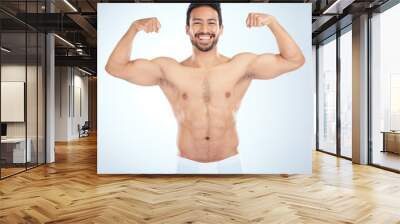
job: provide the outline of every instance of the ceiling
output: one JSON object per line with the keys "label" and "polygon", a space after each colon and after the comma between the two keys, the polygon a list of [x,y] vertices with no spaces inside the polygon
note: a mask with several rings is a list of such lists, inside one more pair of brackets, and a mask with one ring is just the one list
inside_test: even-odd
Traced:
{"label": "ceiling", "polygon": [[[25,43],[24,33],[27,28],[28,31],[51,32],[55,32],[59,37],[55,38],[56,52],[56,65],[79,66],[96,73],[97,37],[97,3],[106,3],[149,2],[164,3],[172,1],[152,0],[51,0],[47,0],[47,10],[45,0],[1,0],[0,5],[0,22],[2,33],[2,45],[13,49],[15,55],[33,52],[34,54],[37,44],[34,40],[31,44],[29,39],[26,51],[24,47]],[[337,27],[341,28],[350,24],[353,16],[356,16],[364,12],[378,7],[390,0],[274,0],[254,0],[252,1],[219,1],[222,2],[257,2],[280,3],[312,3],[312,35],[314,44],[318,43],[336,32]],[[336,22],[341,19],[341,23]],[[48,13],[51,9],[52,13]]]}

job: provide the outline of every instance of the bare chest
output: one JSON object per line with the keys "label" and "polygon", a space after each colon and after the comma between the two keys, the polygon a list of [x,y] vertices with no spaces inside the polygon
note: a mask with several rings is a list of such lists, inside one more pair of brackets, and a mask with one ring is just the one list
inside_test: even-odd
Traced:
{"label": "bare chest", "polygon": [[166,94],[166,95],[171,97],[171,99],[196,102],[200,101],[206,103],[218,102],[237,99],[237,97],[243,95],[242,92],[241,83],[245,81],[242,74],[238,71],[226,70],[207,70],[203,71],[186,69],[188,70],[177,71],[174,73],[168,74],[168,79],[164,80],[165,83],[162,83],[161,87]]}

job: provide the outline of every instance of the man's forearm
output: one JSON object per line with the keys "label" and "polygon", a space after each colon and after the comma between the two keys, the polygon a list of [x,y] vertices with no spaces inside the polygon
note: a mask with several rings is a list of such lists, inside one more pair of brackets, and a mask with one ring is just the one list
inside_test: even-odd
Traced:
{"label": "man's forearm", "polygon": [[298,45],[296,43],[290,36],[282,26],[274,19],[275,20],[268,25],[268,26],[276,38],[280,54],[283,58],[289,61],[297,62],[298,61],[304,61],[304,57],[302,52]]}

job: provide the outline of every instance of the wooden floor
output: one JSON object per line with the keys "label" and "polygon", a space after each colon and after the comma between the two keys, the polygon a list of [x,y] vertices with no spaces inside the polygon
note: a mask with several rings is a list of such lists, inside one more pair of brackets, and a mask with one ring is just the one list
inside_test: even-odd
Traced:
{"label": "wooden floor", "polygon": [[18,173],[26,170],[26,168],[25,167],[21,168],[3,168],[5,167],[1,168],[1,176],[2,178]]}
{"label": "wooden floor", "polygon": [[148,175],[104,175],[100,176],[96,174],[96,138],[90,137],[67,144],[56,144],[56,163],[39,167],[0,181],[0,223],[173,223],[211,223],[215,224],[226,223],[366,223],[377,224],[400,223],[400,175],[369,166],[352,165],[350,161],[315,152],[313,158],[313,175],[230,175],[220,176],[204,175],[200,176]]}
{"label": "wooden floor", "polygon": [[392,168],[393,169],[400,170],[400,154],[398,154],[390,152],[381,152],[380,150],[376,150],[373,154],[373,163],[376,164],[386,167]]}

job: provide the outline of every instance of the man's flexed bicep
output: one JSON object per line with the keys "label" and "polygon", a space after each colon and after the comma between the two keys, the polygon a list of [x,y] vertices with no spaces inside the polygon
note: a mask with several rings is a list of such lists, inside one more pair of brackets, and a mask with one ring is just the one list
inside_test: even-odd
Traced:
{"label": "man's flexed bicep", "polygon": [[271,30],[275,37],[278,45],[279,50],[279,54],[271,54],[267,53],[258,55],[252,54],[247,69],[247,73],[258,79],[269,79],[274,78],[280,75],[294,70],[302,66],[305,61],[303,53],[297,44],[278,22],[274,17],[267,14],[259,13],[250,13],[246,20],[247,27],[267,27]]}
{"label": "man's flexed bicep", "polygon": [[161,58],[157,58],[152,60],[142,59],[138,59],[131,61],[124,65],[121,65],[116,68],[112,68],[113,65],[110,65],[110,67],[106,67],[107,72],[116,77],[130,82],[139,85],[149,86],[152,85],[158,85],[161,78],[163,78],[163,72],[161,63],[163,59]]}
{"label": "man's flexed bicep", "polygon": [[139,85],[157,85],[163,76],[162,65],[163,58],[157,58],[152,60],[142,59],[130,60],[130,57],[134,38],[138,32],[143,31],[147,33],[152,32],[158,32],[161,26],[157,19],[158,18],[148,18],[137,20],[133,23],[125,34],[118,43],[109,58],[105,68],[108,73],[114,76]]}
{"label": "man's flexed bicep", "polygon": [[251,75],[255,79],[272,79],[281,75],[299,68],[303,63],[293,62],[284,58],[278,54],[271,54],[265,53],[267,54],[253,55],[252,54],[251,59],[248,65],[246,73]]}

